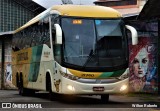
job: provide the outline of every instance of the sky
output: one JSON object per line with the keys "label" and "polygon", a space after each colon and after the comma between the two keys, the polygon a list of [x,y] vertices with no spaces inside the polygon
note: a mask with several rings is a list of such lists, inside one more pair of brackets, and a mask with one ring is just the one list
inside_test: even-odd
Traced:
{"label": "sky", "polygon": [[[62,4],[62,1],[60,0],[32,0],[35,2],[41,5],[46,8],[48,8],[54,5],[61,4]],[[72,0],[73,4],[86,4],[93,5],[93,2],[97,0]]]}

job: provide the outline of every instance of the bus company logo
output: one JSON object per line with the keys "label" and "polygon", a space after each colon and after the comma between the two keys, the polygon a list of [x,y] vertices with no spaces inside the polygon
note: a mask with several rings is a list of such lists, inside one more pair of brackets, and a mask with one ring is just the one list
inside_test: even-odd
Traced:
{"label": "bus company logo", "polygon": [[11,108],[11,103],[2,103],[2,108]]}
{"label": "bus company logo", "polygon": [[17,56],[17,61],[21,61],[28,60],[28,52],[22,52],[24,53],[19,53]]}

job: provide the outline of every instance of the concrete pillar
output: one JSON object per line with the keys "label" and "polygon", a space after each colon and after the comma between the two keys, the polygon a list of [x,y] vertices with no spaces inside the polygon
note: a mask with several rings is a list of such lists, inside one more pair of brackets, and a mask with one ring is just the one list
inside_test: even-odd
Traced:
{"label": "concrete pillar", "polygon": [[0,90],[1,88],[1,84],[2,80],[1,82],[2,69],[2,41],[0,39]]}
{"label": "concrete pillar", "polygon": [[4,83],[5,82],[4,79],[4,75],[5,71],[4,67],[5,57],[5,41],[6,40],[2,39],[2,51],[1,60],[2,58],[1,65],[1,89],[4,89],[5,88]]}

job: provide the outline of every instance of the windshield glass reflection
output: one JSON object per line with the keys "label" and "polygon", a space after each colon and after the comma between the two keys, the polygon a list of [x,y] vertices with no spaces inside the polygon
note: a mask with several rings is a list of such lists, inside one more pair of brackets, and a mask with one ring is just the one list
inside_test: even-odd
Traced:
{"label": "windshield glass reflection", "polygon": [[126,42],[123,35],[121,25],[122,25],[121,20],[102,20],[84,19],[64,18],[62,20],[62,26],[64,41],[63,48],[64,58],[64,62],[82,67],[109,67],[121,65],[125,63],[126,63]]}

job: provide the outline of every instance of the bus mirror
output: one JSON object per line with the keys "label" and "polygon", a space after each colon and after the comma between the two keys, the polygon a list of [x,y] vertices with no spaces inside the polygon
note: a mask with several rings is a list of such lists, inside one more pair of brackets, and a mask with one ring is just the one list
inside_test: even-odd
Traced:
{"label": "bus mirror", "polygon": [[135,28],[131,26],[127,25],[125,25],[128,30],[130,30],[132,39],[132,45],[137,45],[138,43],[138,34]]}
{"label": "bus mirror", "polygon": [[54,24],[54,25],[56,32],[56,36],[55,43],[58,44],[62,44],[62,30],[59,24]]}

